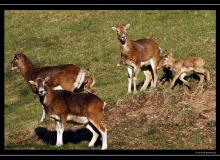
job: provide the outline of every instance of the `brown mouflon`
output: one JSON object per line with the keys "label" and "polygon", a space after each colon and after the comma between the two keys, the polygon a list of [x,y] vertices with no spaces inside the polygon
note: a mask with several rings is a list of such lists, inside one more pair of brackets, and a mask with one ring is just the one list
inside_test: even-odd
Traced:
{"label": "brown mouflon", "polygon": [[185,76],[193,72],[194,73],[199,76],[200,80],[199,85],[203,83],[204,77],[205,77],[208,82],[210,79],[210,75],[208,70],[204,68],[204,66],[205,62],[204,62],[203,58],[199,57],[190,57],[179,59],[175,59],[172,55],[172,53],[170,53],[166,55],[164,59],[163,65],[166,66],[170,67],[175,73],[170,87],[173,88],[174,88],[176,80],[179,78],[182,82],[190,88],[190,86],[188,82],[184,79]]}
{"label": "brown mouflon", "polygon": [[92,132],[93,136],[89,144],[89,147],[93,147],[99,135],[93,128],[94,127],[100,132],[102,139],[102,149],[107,149],[107,129],[103,126],[102,121],[104,113],[104,108],[106,103],[102,101],[99,97],[89,92],[85,93],[81,92],[82,93],[75,93],[63,90],[53,90],[53,89],[48,82],[49,81],[49,77],[44,78],[46,79],[38,78],[34,81],[29,81],[30,84],[35,86],[37,90],[41,102],[45,109],[47,115],[55,120],[55,122],[57,133],[57,137],[56,146],[60,146],[63,145],[63,141],[62,136],[68,120],[70,120],[86,125],[84,126]]}
{"label": "brown mouflon", "polygon": [[[149,64],[152,68],[153,74],[153,82],[152,86],[156,88],[158,75],[157,70],[157,66],[161,50],[157,43],[152,39],[139,39],[135,41],[129,39],[127,33],[128,27],[129,29],[130,24],[126,24],[128,25],[118,25],[114,27],[112,27],[113,30],[117,32],[118,39],[120,43],[121,51],[121,63],[127,66],[128,76],[128,92],[131,93],[131,88],[132,82],[133,80],[134,92],[135,93],[137,93],[136,85],[137,81],[137,76],[140,71],[142,66],[149,66]],[[151,72],[148,70],[143,70],[146,79],[143,86],[142,85],[141,91],[145,90],[149,82],[148,83],[150,75],[151,77]]]}
{"label": "brown mouflon", "polygon": [[[68,64],[56,66],[39,67],[35,67],[29,59],[24,53],[16,53],[11,63],[11,70],[20,69],[21,73],[27,83],[31,80],[35,80],[38,76],[39,77],[45,78],[47,76],[51,76],[50,80],[51,86],[53,86],[55,90],[65,90],[73,92],[78,89],[82,86],[84,86],[84,90],[88,91],[89,92],[94,93],[94,90],[90,88],[94,85],[95,81],[92,77],[88,76],[85,76],[86,72],[82,69],[77,66],[72,64]],[[43,109],[43,113],[40,122],[42,122],[45,118],[45,112]],[[30,85],[33,92],[36,93],[36,88],[32,85]]]}

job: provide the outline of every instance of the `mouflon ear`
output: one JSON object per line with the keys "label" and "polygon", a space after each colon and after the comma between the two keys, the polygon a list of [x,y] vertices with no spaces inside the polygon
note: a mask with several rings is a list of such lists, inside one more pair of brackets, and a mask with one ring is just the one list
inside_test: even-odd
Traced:
{"label": "mouflon ear", "polygon": [[130,26],[130,24],[127,24],[125,27],[126,31]]}
{"label": "mouflon ear", "polygon": [[29,83],[33,85],[37,86],[37,85],[34,81],[30,80]]}
{"label": "mouflon ear", "polygon": [[51,77],[47,76],[44,81],[47,82],[48,82],[50,78]]}
{"label": "mouflon ear", "polygon": [[117,28],[116,27],[112,27],[112,30],[117,31]]}
{"label": "mouflon ear", "polygon": [[168,56],[172,57],[172,52],[169,52]]}

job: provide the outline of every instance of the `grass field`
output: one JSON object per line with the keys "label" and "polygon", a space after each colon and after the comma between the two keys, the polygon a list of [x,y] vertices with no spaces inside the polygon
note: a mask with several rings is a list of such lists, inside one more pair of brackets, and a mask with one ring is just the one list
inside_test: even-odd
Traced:
{"label": "grass field", "polygon": [[[5,54],[4,74],[5,88],[5,104],[4,108],[5,130],[5,149],[88,149],[88,145],[91,134],[86,130],[77,125],[70,125],[64,136],[65,146],[58,148],[54,146],[55,141],[54,122],[47,119],[45,123],[39,124],[42,109],[37,95],[33,94],[20,73],[9,71],[11,61],[16,51],[23,51],[32,61],[34,65],[41,66],[57,65],[71,63],[87,69],[88,74],[96,78],[96,83],[94,87],[98,96],[108,103],[104,121],[108,129],[108,149],[215,149],[216,145],[215,128],[215,96],[216,88],[215,84],[216,66],[216,11],[210,11],[148,11],[134,10],[108,11],[79,10],[69,11],[21,11],[5,11]],[[125,67],[117,67],[120,57],[119,43],[116,34],[111,27],[119,23],[131,23],[128,33],[131,40],[146,37],[151,37],[157,42],[164,52],[171,51],[175,57],[200,56],[206,60],[206,68],[211,72],[211,82],[205,85],[200,95],[187,95],[183,86],[178,85],[174,90],[170,90],[168,84],[160,85],[155,89],[134,95],[127,95],[127,71]],[[143,81],[143,75],[139,74],[138,82]],[[100,149],[100,144],[96,147],[90,149]]]}

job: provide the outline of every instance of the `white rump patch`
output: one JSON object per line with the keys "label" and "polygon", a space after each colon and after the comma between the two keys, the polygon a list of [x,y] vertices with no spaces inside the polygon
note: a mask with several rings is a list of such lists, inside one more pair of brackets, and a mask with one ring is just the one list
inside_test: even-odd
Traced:
{"label": "white rump patch", "polygon": [[84,70],[80,70],[79,74],[77,76],[76,80],[74,84],[75,87],[79,89],[84,81],[85,79],[85,74],[86,74]]}
{"label": "white rump patch", "polygon": [[59,86],[53,87],[53,90],[62,90],[64,89],[60,86],[62,85],[57,85]]}

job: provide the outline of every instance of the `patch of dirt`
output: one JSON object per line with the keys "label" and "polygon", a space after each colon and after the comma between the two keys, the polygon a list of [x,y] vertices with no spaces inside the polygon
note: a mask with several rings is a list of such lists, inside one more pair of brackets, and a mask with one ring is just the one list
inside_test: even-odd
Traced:
{"label": "patch of dirt", "polygon": [[[182,136],[182,141],[183,145],[187,148],[186,139],[193,135],[192,134],[198,130],[202,130],[200,135],[204,135],[208,136],[210,131],[210,126],[212,131],[215,131],[216,113],[216,88],[215,81],[214,79],[206,86],[204,86],[198,90],[192,90],[190,93],[183,89],[183,86],[177,86],[174,90],[166,89],[149,90],[144,94],[133,97],[129,99],[128,98],[120,99],[116,102],[114,102],[107,104],[105,112],[106,114],[106,122],[110,136],[116,134],[117,130],[122,129],[124,124],[129,122],[131,126],[136,127],[142,128],[143,135],[150,129],[143,128],[144,124],[142,123],[146,123],[150,126],[162,126],[161,128],[159,130],[166,135],[170,135],[174,132],[175,128],[180,130]],[[205,144],[207,145],[197,147],[201,147],[210,148],[211,145]],[[171,130],[164,127],[163,126],[173,126]],[[210,141],[215,141],[215,137],[212,136]],[[171,141],[175,143],[172,139]],[[144,119],[143,121],[140,119]]]}

